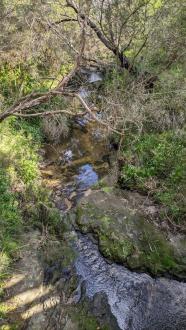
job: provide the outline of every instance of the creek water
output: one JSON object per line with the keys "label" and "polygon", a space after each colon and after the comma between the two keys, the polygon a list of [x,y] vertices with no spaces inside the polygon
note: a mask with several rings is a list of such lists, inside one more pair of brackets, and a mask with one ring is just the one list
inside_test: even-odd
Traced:
{"label": "creek water", "polygon": [[[110,325],[110,329],[135,330],[158,330],[163,329],[182,330],[186,330],[186,284],[173,280],[162,278],[155,279],[146,274],[133,272],[123,266],[111,263],[100,254],[98,247],[94,240],[88,235],[84,235],[78,232],[73,231],[74,245],[77,255],[75,262],[75,268],[85,289],[85,294],[92,302],[95,308],[99,309],[99,317],[108,324],[110,315],[114,318],[114,322]],[[110,147],[108,141],[103,138],[103,134],[99,127],[87,119],[84,121],[78,120],[72,130],[71,136],[56,146],[46,145],[45,150],[45,155],[46,165],[43,171],[43,179],[46,185],[50,186],[54,191],[54,200],[58,208],[64,212],[67,212],[74,207],[80,197],[84,194],[104,176],[109,170],[109,159]],[[106,297],[108,308],[108,313],[102,312],[102,303],[94,298],[99,294],[100,297]]]}
{"label": "creek water", "polygon": [[[67,204],[76,202],[79,197],[90,187],[98,182],[98,180],[108,172],[109,166],[109,157],[110,147],[108,141],[104,138],[100,128],[95,126],[95,123],[85,121],[85,124],[79,119],[73,128],[69,138],[56,146],[48,145],[45,146],[45,153],[46,165],[42,171],[43,175],[43,180],[46,186],[52,187],[55,191],[57,207],[64,211],[69,205],[64,206],[64,200]],[[82,129],[86,127],[86,130]]]}

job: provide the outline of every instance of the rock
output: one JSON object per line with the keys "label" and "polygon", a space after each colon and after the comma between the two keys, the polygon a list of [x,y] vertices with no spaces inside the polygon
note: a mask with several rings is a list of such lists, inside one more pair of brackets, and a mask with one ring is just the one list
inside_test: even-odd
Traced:
{"label": "rock", "polygon": [[96,245],[86,235],[78,234],[77,250],[79,251],[79,256],[76,262],[76,270],[78,274],[84,282],[86,294],[93,304],[91,311],[99,318],[105,321],[109,321],[109,326],[105,329],[116,330],[182,330],[186,330],[186,283],[182,283],[177,281],[164,278],[155,279],[148,275],[143,273],[135,273],[122,266],[113,263],[109,264],[100,254]]}
{"label": "rock", "polygon": [[86,197],[90,195],[92,191],[93,190],[89,189],[84,192],[84,196]]}
{"label": "rock", "polygon": [[179,278],[186,279],[186,262],[184,258],[181,258],[177,250],[165,234],[155,225],[137,211],[136,209],[130,208],[130,203],[117,192],[112,190],[104,191],[92,191],[90,195],[83,197],[77,209],[76,222],[80,229],[84,233],[92,233],[98,242],[100,250],[104,256],[114,261],[127,266],[131,269],[149,272],[154,275],[168,274]]}
{"label": "rock", "polygon": [[63,155],[65,163],[66,162],[68,162],[72,160],[73,154],[71,150],[69,149],[70,150],[66,150]]}
{"label": "rock", "polygon": [[58,210],[66,211],[67,207],[67,206],[64,200],[63,201],[60,197],[56,197],[54,200],[54,201],[56,208],[60,209]]}
{"label": "rock", "polygon": [[72,206],[72,204],[66,197],[65,200],[64,200],[67,207],[67,210],[66,211],[70,210]]}
{"label": "rock", "polygon": [[62,192],[60,190],[56,190],[55,193],[56,196],[58,196],[62,195]]}
{"label": "rock", "polygon": [[69,198],[70,200],[77,196],[77,194],[74,190],[70,195]]}

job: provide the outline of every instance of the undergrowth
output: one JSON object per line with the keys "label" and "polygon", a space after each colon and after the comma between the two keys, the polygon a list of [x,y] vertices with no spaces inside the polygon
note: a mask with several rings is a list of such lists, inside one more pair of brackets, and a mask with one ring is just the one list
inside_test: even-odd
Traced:
{"label": "undergrowth", "polygon": [[186,148],[185,135],[182,130],[178,131],[171,131],[160,133],[143,134],[133,145],[126,144],[123,150],[123,156],[125,160],[125,163],[122,168],[120,180],[121,187],[140,191],[144,193],[149,193],[153,196],[155,200],[161,203],[166,207],[165,209],[166,215],[171,217],[175,222],[182,224],[185,218],[185,199],[184,195],[186,159],[185,146]]}
{"label": "undergrowth", "polygon": [[[9,273],[9,268],[12,262],[19,257],[20,248],[20,237],[24,231],[34,227],[41,228],[47,225],[48,231],[55,232],[59,226],[60,216],[58,211],[54,208],[50,198],[50,192],[43,187],[38,166],[40,158],[39,159],[38,151],[43,140],[40,124],[37,120],[27,122],[22,120],[11,119],[0,125],[0,134],[1,138],[0,143],[0,229],[0,295],[3,295],[3,283]],[[7,316],[3,311],[4,305],[2,304],[0,308],[0,317]]]}

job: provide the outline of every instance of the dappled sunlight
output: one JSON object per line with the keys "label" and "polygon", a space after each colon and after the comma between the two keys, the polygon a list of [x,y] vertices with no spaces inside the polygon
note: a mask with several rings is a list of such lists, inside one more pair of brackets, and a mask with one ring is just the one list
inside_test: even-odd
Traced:
{"label": "dappled sunlight", "polygon": [[46,287],[44,290],[42,285],[38,286],[40,287],[37,287],[25,290],[25,291],[18,293],[14,296],[7,300],[6,303],[10,305],[12,304],[17,308],[24,306],[25,304],[29,304],[33,302],[36,299],[42,298],[42,296],[46,294],[48,290],[48,288],[46,291]]}
{"label": "dappled sunlight", "polygon": [[[7,283],[5,289],[5,297],[3,301],[1,310],[6,312],[6,317],[5,319],[0,320],[0,326],[10,326],[16,324],[20,324],[20,327],[25,326],[26,322],[30,322],[34,324],[38,322],[40,324],[45,321],[45,316],[47,312],[59,305],[60,301],[60,296],[55,292],[52,286],[47,286],[43,285],[42,277],[41,275],[40,282],[39,286],[29,287],[30,283],[26,275],[20,274],[14,274]],[[38,282],[38,278],[33,279],[32,286],[34,285],[34,281]],[[35,329],[35,326],[32,327]]]}
{"label": "dappled sunlight", "polygon": [[16,274],[16,275],[9,279],[6,284],[5,286],[5,290],[6,288],[7,290],[11,288],[11,290],[13,286],[18,285],[22,280],[23,282],[23,280],[25,276],[22,274]]}
{"label": "dappled sunlight", "polygon": [[[6,318],[1,320],[0,321],[0,328],[5,325],[10,327],[19,324],[20,328],[27,326],[27,322],[31,322],[32,326],[32,329],[44,329],[46,314],[59,305],[60,301],[60,296],[56,293],[52,291],[50,287],[43,287],[41,284],[40,286],[32,289],[26,290],[25,292],[19,293],[8,300],[4,302],[3,306],[6,313]],[[41,324],[44,326],[40,328]],[[36,323],[36,326],[32,325]]]}
{"label": "dappled sunlight", "polygon": [[59,296],[55,295],[52,295],[52,296],[42,302],[30,307],[25,312],[21,313],[21,318],[22,316],[23,320],[26,320],[39,313],[45,312],[50,309],[56,306],[60,303],[60,299]]}
{"label": "dappled sunlight", "polygon": [[24,250],[21,251],[21,257],[19,261],[16,265],[16,270],[7,281],[4,287],[5,293],[1,308],[6,317],[2,318],[0,325],[5,324],[7,325],[17,323],[25,326],[24,322],[28,322],[33,317],[32,321],[35,322],[35,318],[39,318],[44,319],[44,313],[58,304],[60,300],[59,296],[54,292],[51,286],[46,286],[43,284],[44,272],[43,274],[44,268],[38,254],[38,248],[40,247],[41,235],[38,231],[25,233],[23,241],[24,246]]}

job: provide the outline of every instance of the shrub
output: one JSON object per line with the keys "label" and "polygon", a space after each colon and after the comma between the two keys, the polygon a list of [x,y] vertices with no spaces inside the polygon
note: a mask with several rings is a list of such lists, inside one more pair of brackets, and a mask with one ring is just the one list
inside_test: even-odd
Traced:
{"label": "shrub", "polygon": [[145,134],[139,138],[137,142],[129,150],[129,146],[126,153],[124,149],[125,160],[127,159],[126,164],[123,166],[120,180],[120,184],[124,187],[141,190],[145,192],[151,192],[157,201],[159,201],[167,207],[168,211],[172,217],[178,220],[183,219],[185,214],[184,201],[185,165],[186,167],[185,156],[185,145],[184,134],[181,132],[167,132],[159,134]]}

